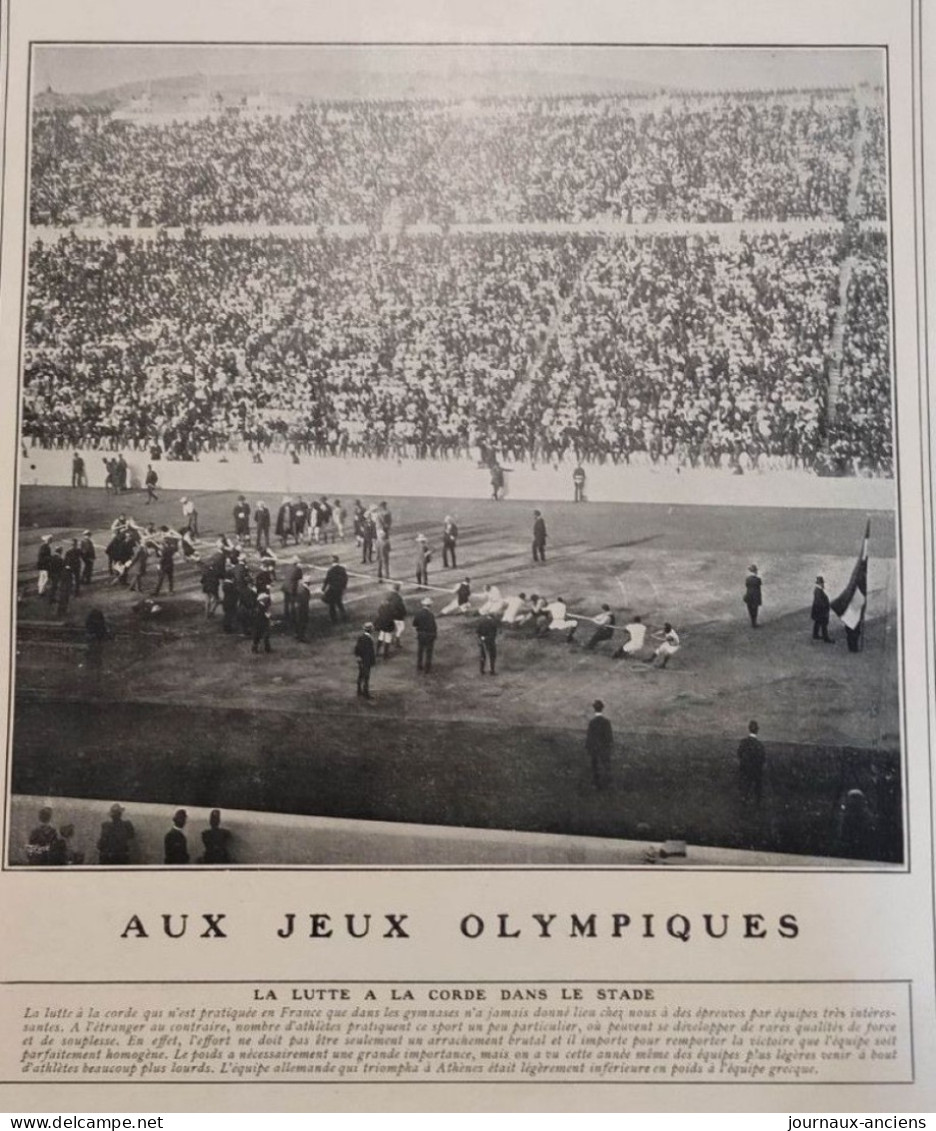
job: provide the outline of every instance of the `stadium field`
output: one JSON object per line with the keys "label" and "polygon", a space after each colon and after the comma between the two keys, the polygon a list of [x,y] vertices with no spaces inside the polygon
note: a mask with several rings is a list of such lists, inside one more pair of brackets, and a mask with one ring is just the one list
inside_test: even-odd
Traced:
{"label": "stadium field", "polygon": [[[27,486],[21,492],[12,773],[13,792],[439,824],[661,840],[816,855],[836,854],[836,811],[847,788],[862,788],[876,821],[875,860],[902,860],[898,578],[894,514],[872,512],[867,620],[863,651],[849,654],[841,632],[833,645],[812,641],[809,611],[814,577],[821,572],[833,597],[848,581],[864,532],[865,515],[853,511],[620,504],[543,504],[549,535],[546,564],[533,565],[530,549],[532,504],[512,501],[387,498],[394,517],[392,572],[402,582],[411,616],[423,594],[415,585],[415,535],[424,532],[434,547],[430,584],[448,590],[468,574],[476,601],[487,581],[504,592],[562,596],[577,615],[594,616],[607,601],[621,625],[638,612],[655,630],[669,620],[681,634],[682,648],[664,671],[640,661],[610,659],[610,646],[584,650],[592,626],[583,623],[571,645],[560,631],[535,640],[530,629],[500,631],[497,677],[479,675],[474,620],[440,616],[433,673],[417,675],[412,626],[404,632],[403,649],[373,671],[371,704],[356,698],[353,642],[381,600],[375,566],[362,566],[351,536],[333,546],[274,547],[281,565],[296,553],[319,580],[334,550],[351,572],[347,624],[331,625],[325,606],[314,601],[309,642],[301,644],[274,625],[272,655],[251,655],[249,639],[222,633],[220,614],[206,620],[197,567],[179,561],[174,596],[160,598],[156,617],[134,612],[134,595],[108,582],[103,550],[111,520],[121,511],[141,522],[180,523],[179,492],[165,492],[149,507],[139,491],[117,498],[101,490]],[[43,533],[63,542],[90,527],[99,550],[94,584],[72,603],[64,622],[35,594],[35,557]],[[594,698],[603,698],[618,741],[610,789],[595,791],[583,743]],[[735,750],[754,717],[769,755],[761,807],[741,804]],[[195,494],[203,546],[233,527],[234,493]],[[83,623],[91,607],[101,607],[114,631],[101,669],[86,666]],[[747,567],[754,562],[763,578],[762,626],[753,631],[741,600]],[[458,569],[441,569],[441,526],[447,512],[459,523]],[[436,613],[449,598],[432,590]],[[273,613],[282,608],[276,583]]]}

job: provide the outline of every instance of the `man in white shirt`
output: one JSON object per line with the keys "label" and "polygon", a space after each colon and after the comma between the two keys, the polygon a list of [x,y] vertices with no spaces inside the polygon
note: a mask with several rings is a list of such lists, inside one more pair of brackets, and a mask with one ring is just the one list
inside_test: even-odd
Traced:
{"label": "man in white shirt", "polygon": [[628,634],[627,640],[612,654],[612,658],[630,657],[640,652],[644,645],[647,629],[639,615],[635,615],[632,621],[625,626],[625,630]]}
{"label": "man in white shirt", "polygon": [[[675,655],[680,650],[680,639],[672,625],[666,621],[662,635],[662,641],[654,653],[654,665],[660,668],[665,668],[671,656]],[[659,633],[656,638],[661,638]]]}
{"label": "man in white shirt", "polygon": [[488,615],[499,616],[505,608],[505,602],[498,587],[492,584],[486,584],[484,587],[484,600],[479,610],[479,614],[482,616]]}

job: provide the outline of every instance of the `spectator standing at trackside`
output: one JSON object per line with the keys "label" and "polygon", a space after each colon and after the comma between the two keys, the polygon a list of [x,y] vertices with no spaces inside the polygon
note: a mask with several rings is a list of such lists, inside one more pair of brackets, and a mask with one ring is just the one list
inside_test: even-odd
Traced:
{"label": "spectator standing at trackside", "polygon": [[187,811],[179,808],[173,815],[172,824],[164,839],[164,860],[167,865],[187,865],[190,861],[187,838],[183,830],[187,822]]}
{"label": "spectator standing at trackside", "polygon": [[144,483],[147,495],[146,502],[146,506],[153,502],[158,502],[158,498],[155,489],[158,484],[158,473],[148,463]]}
{"label": "spectator standing at trackside", "polygon": [[81,487],[87,487],[87,478],[85,462],[80,453],[76,451],[73,456],[71,483],[72,488]]}
{"label": "spectator standing at trackside", "polygon": [[443,568],[457,568],[456,553],[458,534],[458,527],[451,515],[445,515],[442,543],[443,547],[442,555],[443,561]]}
{"label": "spectator standing at trackside", "polygon": [[742,802],[760,807],[762,797],[764,769],[766,761],[766,752],[762,742],[758,739],[759,725],[756,720],[750,720],[747,736],[740,742],[737,752],[739,771],[739,785]]}
{"label": "spectator standing at trackside", "polygon": [[574,503],[585,502],[585,496],[584,492],[586,479],[586,475],[584,469],[578,464],[573,471]]}
{"label": "spectator standing at trackside", "polygon": [[534,562],[538,561],[545,562],[545,551],[547,539],[547,533],[545,520],[542,513],[538,508],[533,511],[534,520],[533,527],[532,550],[533,558]]}
{"label": "spectator standing at trackside", "polygon": [[825,642],[834,643],[828,632],[831,610],[830,600],[824,588],[824,579],[821,575],[816,577],[811,610],[811,618],[813,623],[812,640],[821,639]]}
{"label": "spectator standing at trackside", "polygon": [[434,647],[437,635],[437,626],[435,617],[432,611],[432,600],[428,596],[422,599],[420,608],[416,613],[413,620],[413,624],[417,637],[417,671],[430,674],[432,666]]}
{"label": "spectator standing at trackside", "polygon": [[752,564],[749,568],[745,581],[745,591],[742,599],[747,608],[752,628],[758,628],[758,615],[762,602],[762,585],[757,566]]}
{"label": "spectator standing at trackside", "polygon": [[130,863],[130,846],[135,838],[134,826],[130,821],[123,818],[124,808],[116,802],[109,807],[110,819],[102,823],[97,843],[99,864],[110,866],[122,866]]}
{"label": "spectator standing at trackside", "polygon": [[496,640],[499,626],[498,619],[490,613],[479,618],[476,630],[479,643],[480,674],[485,675],[486,664],[488,665],[492,676],[496,674],[497,646]]}
{"label": "spectator standing at trackside", "polygon": [[206,864],[230,864],[229,844],[231,839],[231,832],[221,825],[221,812],[217,809],[213,809],[210,814],[208,828],[202,831],[201,837],[204,848],[202,862]]}
{"label": "spectator standing at trackside", "polygon": [[357,687],[357,695],[366,699],[370,699],[370,676],[377,660],[376,646],[373,635],[374,625],[370,622],[366,622],[355,644],[354,653],[358,664]]}
{"label": "spectator standing at trackside", "polygon": [[58,832],[51,823],[53,812],[49,806],[43,806],[38,813],[38,823],[30,832],[26,847],[26,853],[28,864],[36,866],[47,866],[50,862],[50,854],[52,847],[58,836]]}
{"label": "spectator standing at trackside", "polygon": [[490,477],[493,501],[501,501],[504,488],[505,480],[504,470],[495,458],[491,463],[490,468]]}
{"label": "spectator standing at trackside", "polygon": [[610,785],[611,763],[614,747],[612,723],[603,715],[604,705],[603,700],[597,699],[592,703],[594,714],[589,722],[586,734],[586,751],[589,757],[594,786],[598,790],[604,790]]}

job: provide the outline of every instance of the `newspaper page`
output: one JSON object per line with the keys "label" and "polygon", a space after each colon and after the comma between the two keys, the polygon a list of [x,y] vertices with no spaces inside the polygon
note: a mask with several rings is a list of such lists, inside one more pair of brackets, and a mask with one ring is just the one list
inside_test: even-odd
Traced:
{"label": "newspaper page", "polygon": [[936,1100],[932,850],[933,581],[924,240],[924,32],[920,3],[640,4],[127,4],[6,0],[2,13],[2,522],[9,533],[0,614],[8,646],[0,923],[0,1106],[12,1111],[588,1110],[925,1112]]}

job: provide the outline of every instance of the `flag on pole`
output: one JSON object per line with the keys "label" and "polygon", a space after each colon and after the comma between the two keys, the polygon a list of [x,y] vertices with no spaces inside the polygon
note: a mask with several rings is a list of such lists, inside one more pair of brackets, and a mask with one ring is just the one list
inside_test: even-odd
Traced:
{"label": "flag on pole", "polygon": [[867,581],[870,523],[868,519],[859,556],[847,585],[840,595],[831,602],[831,607],[847,629],[855,630],[860,627],[864,619],[867,600]]}

